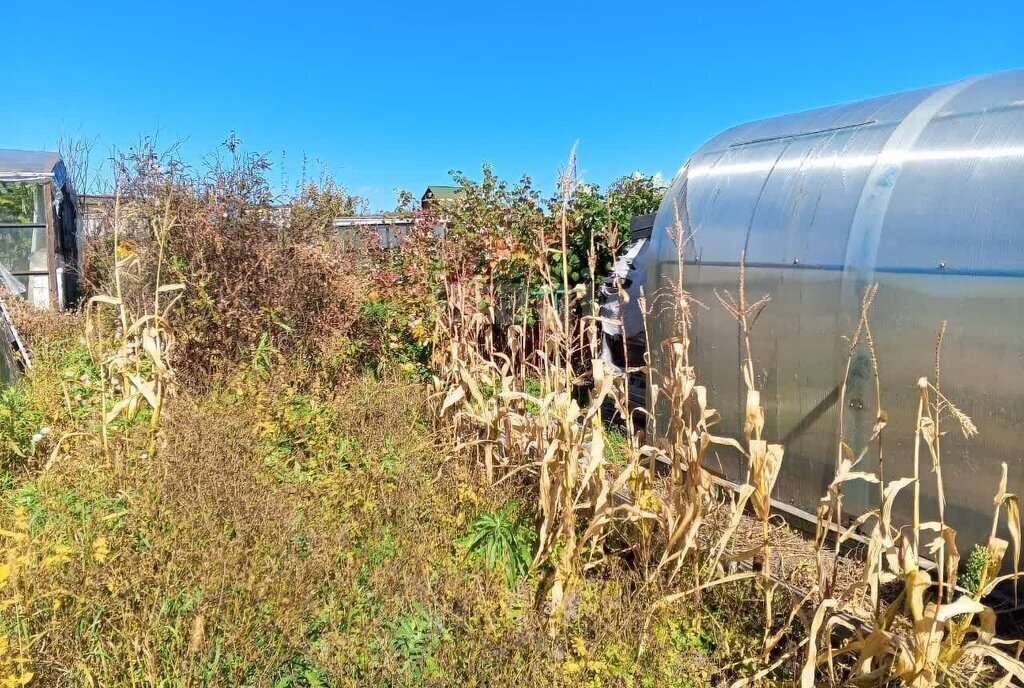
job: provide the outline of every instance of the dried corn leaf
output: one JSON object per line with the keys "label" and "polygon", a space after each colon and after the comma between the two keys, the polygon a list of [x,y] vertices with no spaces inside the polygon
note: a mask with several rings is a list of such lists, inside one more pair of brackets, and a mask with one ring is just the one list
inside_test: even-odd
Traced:
{"label": "dried corn leaf", "polygon": [[994,579],[997,577],[1007,550],[1010,544],[1005,540],[997,537],[993,538],[991,536],[987,544],[989,555],[989,565],[986,576],[987,579]]}
{"label": "dried corn leaf", "polygon": [[748,389],[746,400],[746,406],[743,433],[745,438],[750,439],[760,438],[763,428],[765,420],[764,415],[764,409],[760,403],[760,391],[753,389]]}
{"label": "dried corn leaf", "polygon": [[439,413],[442,417],[447,411],[460,401],[465,398],[465,388],[461,386],[457,386],[450,391],[444,400]]}
{"label": "dried corn leaf", "polygon": [[158,393],[156,387],[158,382],[142,380],[138,375],[126,371],[125,374],[132,383],[135,388],[143,396],[153,409],[158,409],[161,403],[158,397]]}
{"label": "dried corn leaf", "polygon": [[800,683],[801,688],[814,688],[817,663],[817,645],[819,633],[828,613],[836,606],[836,601],[828,597],[820,603],[816,609],[813,619],[807,631],[808,642],[807,657],[801,672]]}
{"label": "dried corn leaf", "polygon": [[991,646],[978,642],[967,644],[964,648],[963,655],[977,654],[993,660],[1003,669],[1019,681],[1024,681],[1024,664],[1020,660],[1010,656]]}
{"label": "dried corn leaf", "polygon": [[880,522],[883,528],[883,531],[887,533],[893,529],[891,523],[893,504],[896,497],[901,490],[909,485],[913,484],[914,479],[909,477],[890,481],[885,487],[883,491],[883,503],[880,518]]}
{"label": "dried corn leaf", "polygon": [[935,615],[935,620],[940,623],[944,623],[952,617],[963,614],[980,614],[988,608],[977,601],[966,595],[963,595],[953,602],[939,606]]}
{"label": "dried corn leaf", "polygon": [[763,440],[750,440],[749,445],[751,472],[751,479],[755,492],[752,502],[757,517],[762,520],[766,520],[770,514],[771,501],[771,495],[781,467],[783,452],[783,447],[777,444],[769,445]]}
{"label": "dried corn leaf", "polygon": [[1021,519],[1018,499],[1016,495],[1007,495],[1005,503],[1007,514],[1007,526],[1010,532],[1010,537],[1013,544],[1014,556],[1013,565],[1015,574],[1019,573],[1021,550]]}

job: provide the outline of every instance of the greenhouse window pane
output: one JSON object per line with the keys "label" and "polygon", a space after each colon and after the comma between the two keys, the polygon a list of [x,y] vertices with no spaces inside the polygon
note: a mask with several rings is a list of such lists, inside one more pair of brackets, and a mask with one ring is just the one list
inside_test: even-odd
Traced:
{"label": "greenhouse window pane", "polygon": [[0,224],[41,224],[45,222],[42,187],[38,182],[0,182]]}
{"label": "greenhouse window pane", "polygon": [[47,270],[47,254],[44,227],[6,227],[0,228],[0,263],[11,272],[16,273]]}

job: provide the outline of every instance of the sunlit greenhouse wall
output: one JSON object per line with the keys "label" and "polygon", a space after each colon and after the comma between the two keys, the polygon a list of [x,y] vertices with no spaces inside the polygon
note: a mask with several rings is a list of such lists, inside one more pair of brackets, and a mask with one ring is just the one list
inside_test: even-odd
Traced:
{"label": "sunlit greenhouse wall", "polygon": [[[684,237],[685,283],[695,300],[692,355],[699,383],[708,386],[711,403],[723,416],[720,434],[741,436],[746,395],[740,372],[742,353],[737,322],[718,302],[727,290],[736,297],[741,255],[746,255],[746,295],[753,301],[768,293],[772,299],[753,328],[753,350],[757,380],[769,418],[764,437],[786,444],[786,461],[776,488],[778,499],[813,513],[835,470],[840,422],[855,456],[869,443],[876,420],[873,366],[863,336],[855,349],[843,409],[838,406],[848,353],[846,339],[856,328],[862,295],[871,283],[879,283],[871,318],[882,387],[881,407],[888,415],[884,471],[886,478],[910,475],[919,377],[935,380],[936,335],[946,320],[941,362],[941,391],[976,420],[981,434],[968,440],[947,414],[944,459],[948,518],[965,525],[972,539],[985,536],[1001,461],[1009,464],[1015,492],[1024,489],[1024,457],[1019,450],[1019,429],[1024,423],[1024,146],[1024,69],[742,125],[721,133],[694,153],[678,174],[657,215],[650,248],[638,270],[648,295],[666,291],[678,276],[674,228]],[[670,317],[651,317],[649,348],[656,366],[663,366],[661,343],[673,333]],[[852,482],[846,498],[852,512],[867,510],[877,501],[877,486]],[[736,451],[722,450],[710,468],[741,481],[747,464]],[[931,520],[937,513],[933,481],[921,486],[932,502]],[[873,471],[876,452],[869,451],[863,469]]]}

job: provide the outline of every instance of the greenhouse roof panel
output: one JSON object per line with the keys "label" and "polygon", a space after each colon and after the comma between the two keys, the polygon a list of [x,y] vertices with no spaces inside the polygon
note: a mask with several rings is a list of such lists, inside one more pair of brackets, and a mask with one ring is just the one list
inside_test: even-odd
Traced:
{"label": "greenhouse roof panel", "polygon": [[63,175],[63,165],[60,154],[55,152],[0,149],[0,181],[27,181],[44,179]]}

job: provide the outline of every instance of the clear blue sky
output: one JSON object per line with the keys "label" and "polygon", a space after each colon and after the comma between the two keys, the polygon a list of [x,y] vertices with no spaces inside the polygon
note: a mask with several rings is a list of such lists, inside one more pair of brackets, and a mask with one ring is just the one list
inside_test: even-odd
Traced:
{"label": "clear blue sky", "polygon": [[636,170],[672,175],[693,149],[720,129],[748,120],[1024,66],[1024,2],[845,2],[769,3],[432,2],[226,1],[121,2],[51,0],[45,3],[5,2],[2,10],[5,100],[0,111],[0,147],[51,149],[62,132],[97,137],[96,158],[158,130],[164,142],[187,136],[184,153],[195,160],[236,131],[249,149],[267,152],[275,164],[274,180],[297,181],[303,155],[320,160],[339,181],[370,199],[373,208],[392,207],[394,186],[420,193],[429,183],[447,183],[450,168],[477,175],[484,160],[505,178],[527,173],[547,192],[574,141],[579,140],[580,166],[586,180],[602,183]]}

